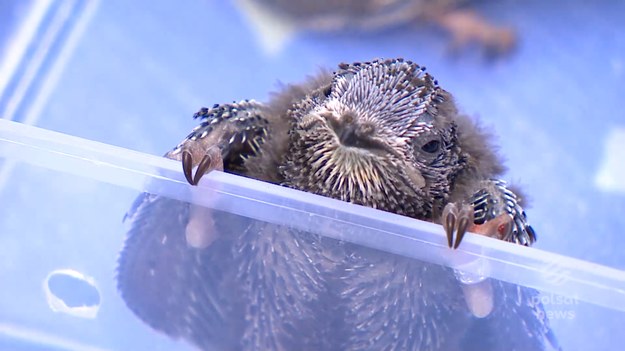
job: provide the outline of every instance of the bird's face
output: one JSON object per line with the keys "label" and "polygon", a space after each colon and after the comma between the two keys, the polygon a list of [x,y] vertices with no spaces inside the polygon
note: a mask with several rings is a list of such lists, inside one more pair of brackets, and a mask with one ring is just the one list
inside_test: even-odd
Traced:
{"label": "bird's face", "polygon": [[292,109],[293,124],[291,131],[291,153],[284,169],[286,185],[338,199],[414,217],[429,217],[435,205],[446,200],[451,182],[461,166],[461,158],[455,143],[455,127],[452,119],[439,113],[437,106],[444,103],[446,93],[415,63],[395,61],[379,61],[357,65],[342,65],[330,85],[313,94]]}

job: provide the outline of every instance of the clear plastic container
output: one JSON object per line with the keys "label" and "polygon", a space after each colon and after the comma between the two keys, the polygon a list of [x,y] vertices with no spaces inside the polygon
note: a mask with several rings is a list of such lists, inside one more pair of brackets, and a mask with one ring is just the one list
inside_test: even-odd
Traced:
{"label": "clear plastic container", "polygon": [[220,172],[211,172],[196,188],[187,184],[177,162],[13,122],[0,120],[0,306],[0,349],[124,350],[131,349],[183,350],[190,347],[151,330],[128,310],[116,290],[115,277],[116,258],[123,244],[127,227],[122,221],[134,198],[143,191],[227,212],[243,217],[298,229],[457,269],[478,278],[488,277],[533,288],[542,292],[541,299],[563,349],[587,349],[598,343],[617,350],[625,338],[619,331],[625,323],[625,272],[531,248],[526,248],[474,235],[467,236],[458,251],[449,250],[440,226]]}

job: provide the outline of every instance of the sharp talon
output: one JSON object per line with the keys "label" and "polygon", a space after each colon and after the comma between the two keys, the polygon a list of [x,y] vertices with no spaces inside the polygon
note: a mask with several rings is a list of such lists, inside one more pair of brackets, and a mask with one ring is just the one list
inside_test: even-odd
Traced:
{"label": "sharp talon", "polygon": [[190,152],[185,150],[181,153],[183,170],[185,177],[189,184],[194,185],[198,184],[194,182],[192,175],[193,163],[193,158]]}
{"label": "sharp talon", "polygon": [[194,178],[193,177],[194,184],[198,184],[202,176],[210,169],[213,162],[211,155],[206,153],[198,165]]}
{"label": "sharp talon", "polygon": [[455,243],[454,244],[453,249],[457,249],[459,246],[461,242],[467,231],[468,225],[469,227],[470,222],[469,218],[461,216],[459,219],[458,224]]}
{"label": "sharp talon", "polygon": [[445,227],[448,243],[448,245],[451,249],[453,246],[453,241],[454,231],[456,219],[455,215],[451,213],[449,213],[446,218],[445,223]]}
{"label": "sharp talon", "polygon": [[455,204],[451,203],[446,205],[443,211],[443,225],[446,232],[448,243],[449,248],[453,248],[453,237],[454,231],[456,227],[457,211]]}
{"label": "sharp talon", "polygon": [[458,225],[457,229],[456,238],[453,248],[457,249],[466,233],[468,228],[473,222],[473,209],[469,207],[464,207],[460,212],[458,220]]}

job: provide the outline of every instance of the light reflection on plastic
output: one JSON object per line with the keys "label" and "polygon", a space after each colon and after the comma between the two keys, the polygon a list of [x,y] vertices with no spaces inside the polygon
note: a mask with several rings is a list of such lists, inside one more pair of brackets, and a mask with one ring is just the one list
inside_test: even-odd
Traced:
{"label": "light reflection on plastic", "polygon": [[623,151],[625,147],[625,127],[618,127],[611,130],[605,142],[604,152],[599,169],[595,177],[595,185],[604,191],[609,191],[625,193],[625,179],[623,175],[625,172],[625,155]]}
{"label": "light reflection on plastic", "polygon": [[96,317],[101,304],[100,294],[94,279],[79,272],[72,269],[59,269],[49,273],[44,280],[43,284],[43,288],[48,305],[53,311],[67,314],[78,317],[92,319]]}

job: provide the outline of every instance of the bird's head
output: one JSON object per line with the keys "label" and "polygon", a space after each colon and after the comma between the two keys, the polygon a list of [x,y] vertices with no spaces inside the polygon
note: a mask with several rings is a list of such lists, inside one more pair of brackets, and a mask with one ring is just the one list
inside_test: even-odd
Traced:
{"label": "bird's head", "polygon": [[438,87],[437,82],[417,64],[399,59],[340,65],[330,84],[322,87],[294,105],[289,113],[292,121],[289,153],[283,170],[285,185],[334,198],[409,216],[425,218],[447,201],[456,176],[465,166],[467,159],[458,144],[457,126],[454,118],[458,113],[448,93]]}

